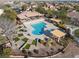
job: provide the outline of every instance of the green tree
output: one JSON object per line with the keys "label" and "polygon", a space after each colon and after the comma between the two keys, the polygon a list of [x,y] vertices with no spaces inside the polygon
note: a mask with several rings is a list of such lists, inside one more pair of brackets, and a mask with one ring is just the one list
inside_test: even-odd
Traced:
{"label": "green tree", "polygon": [[17,16],[16,10],[15,12],[12,8],[7,7],[5,8],[4,9],[4,16],[12,20],[15,20]]}
{"label": "green tree", "polygon": [[52,16],[53,14],[52,15],[53,12],[50,8],[49,10],[48,8],[47,13],[48,16]]}
{"label": "green tree", "polygon": [[0,45],[0,57],[9,57],[12,52],[11,48],[7,47],[9,48],[4,47],[6,46]]}
{"label": "green tree", "polygon": [[0,35],[0,57],[8,57],[9,56],[11,52],[11,48],[6,48],[5,45],[6,41],[7,43],[7,38],[3,36]]}
{"label": "green tree", "polygon": [[57,14],[58,18],[64,19],[66,17],[66,13],[67,14],[65,10],[60,10],[60,12],[59,10]]}
{"label": "green tree", "polygon": [[51,10],[50,7],[47,11],[46,9],[47,17],[51,17],[56,15],[54,14],[58,13],[54,10]]}
{"label": "green tree", "polygon": [[69,8],[70,7],[64,6],[59,6],[61,7],[57,10],[63,10],[67,11]]}
{"label": "green tree", "polygon": [[37,41],[35,40],[33,40],[32,43],[33,45],[37,45]]}
{"label": "green tree", "polygon": [[6,7],[10,8],[12,6],[9,4],[5,4],[4,7],[5,9]]}
{"label": "green tree", "polygon": [[46,10],[41,6],[39,6],[34,10],[36,11],[43,14],[46,14]]}
{"label": "green tree", "polygon": [[60,6],[60,7],[57,12],[56,14],[58,18],[63,19],[67,19],[67,11],[69,8],[65,6]]}
{"label": "green tree", "polygon": [[3,50],[3,55],[5,56],[9,56],[10,55],[12,50],[10,49],[12,48],[6,48],[4,49]]}
{"label": "green tree", "polygon": [[28,41],[28,37],[27,39],[26,37],[22,39],[25,43],[26,42]]}
{"label": "green tree", "polygon": [[75,4],[74,9],[79,12],[79,6],[77,4],[76,6]]}
{"label": "green tree", "polygon": [[27,5],[25,4],[23,5],[21,6],[23,7],[21,7],[24,12],[27,8]]}

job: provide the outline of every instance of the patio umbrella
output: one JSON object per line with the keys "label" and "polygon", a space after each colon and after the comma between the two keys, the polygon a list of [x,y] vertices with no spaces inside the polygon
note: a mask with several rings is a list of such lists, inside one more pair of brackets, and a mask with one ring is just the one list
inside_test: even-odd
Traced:
{"label": "patio umbrella", "polygon": [[38,41],[38,38],[35,38],[36,41]]}
{"label": "patio umbrella", "polygon": [[48,42],[48,38],[45,38],[45,41]]}
{"label": "patio umbrella", "polygon": [[38,42],[41,42],[41,39],[39,39]]}
{"label": "patio umbrella", "polygon": [[36,43],[37,45],[37,43],[39,39],[40,38],[35,38]]}

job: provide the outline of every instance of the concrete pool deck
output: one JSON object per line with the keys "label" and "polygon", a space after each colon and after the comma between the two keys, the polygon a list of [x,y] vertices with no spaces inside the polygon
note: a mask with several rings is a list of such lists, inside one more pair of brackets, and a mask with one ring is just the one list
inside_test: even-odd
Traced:
{"label": "concrete pool deck", "polygon": [[[39,19],[31,21],[27,22],[29,21],[23,22],[23,24],[26,28],[27,32],[25,32],[23,33],[25,37],[26,37],[32,40],[36,38],[43,39],[46,37],[47,37],[47,36],[43,34],[41,35],[36,35],[32,34],[32,30],[35,29],[30,25],[37,23],[39,23],[41,21],[45,23],[46,23],[46,28],[44,30],[57,29],[59,28],[53,25],[53,24],[46,21],[44,21],[46,20],[42,18],[40,19]],[[29,34],[31,35],[28,35]]]}

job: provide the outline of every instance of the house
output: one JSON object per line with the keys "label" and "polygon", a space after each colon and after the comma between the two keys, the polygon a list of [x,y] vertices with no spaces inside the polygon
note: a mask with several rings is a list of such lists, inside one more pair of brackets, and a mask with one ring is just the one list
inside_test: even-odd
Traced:
{"label": "house", "polygon": [[43,14],[41,14],[35,11],[26,11],[22,12],[22,13],[17,15],[18,18],[22,20],[32,17],[41,16],[43,16]]}
{"label": "house", "polygon": [[51,32],[53,36],[54,39],[58,42],[65,37],[66,33],[65,33],[61,31],[56,29],[57,30],[54,30]]}
{"label": "house", "polygon": [[44,15],[39,13],[35,11],[25,11],[17,15],[17,20],[16,24],[21,24],[26,21],[30,21],[35,19],[43,17]]}
{"label": "house", "polygon": [[79,12],[75,11],[71,11],[73,12],[70,12],[66,15],[71,18],[71,24],[73,24],[79,26]]}
{"label": "house", "polygon": [[45,10],[48,10],[50,8],[52,10],[56,10],[57,11],[56,7],[52,4],[48,3],[47,3],[45,7],[44,5]]}
{"label": "house", "polygon": [[62,23],[61,22],[61,21],[62,20],[58,19],[51,18],[51,20],[50,18],[51,22],[58,24]]}
{"label": "house", "polygon": [[45,6],[43,8],[46,10],[50,9],[49,8]]}

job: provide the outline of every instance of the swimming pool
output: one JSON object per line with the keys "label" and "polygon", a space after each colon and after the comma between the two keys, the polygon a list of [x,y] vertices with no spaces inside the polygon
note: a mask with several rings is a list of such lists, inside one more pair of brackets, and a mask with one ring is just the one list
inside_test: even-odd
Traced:
{"label": "swimming pool", "polygon": [[38,22],[40,23],[36,23],[31,25],[34,29],[32,32],[32,34],[36,35],[40,35],[44,34],[44,28],[46,27],[46,23],[42,22]]}

